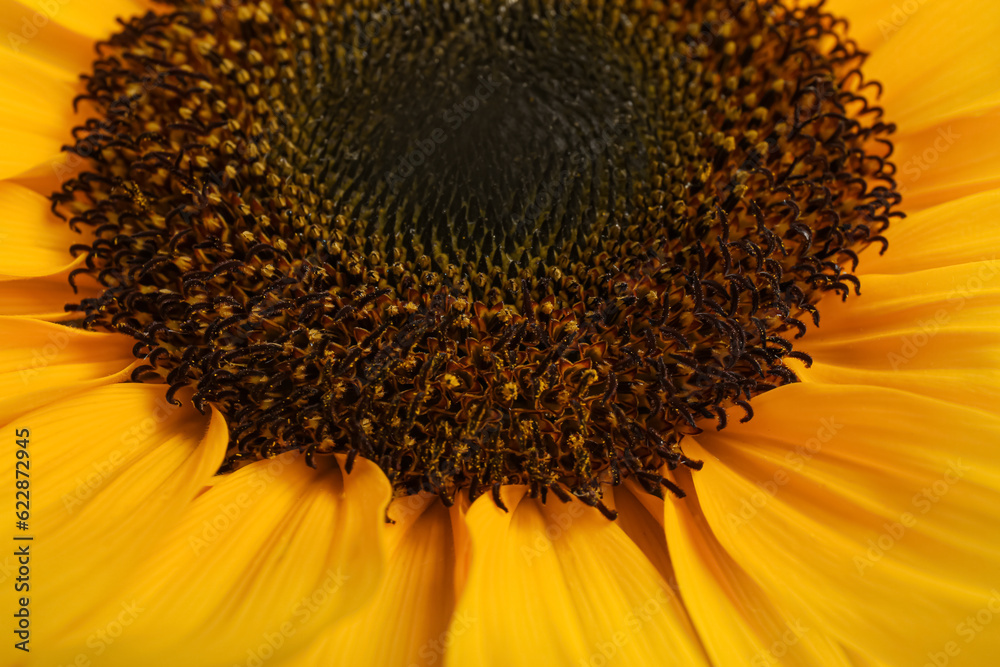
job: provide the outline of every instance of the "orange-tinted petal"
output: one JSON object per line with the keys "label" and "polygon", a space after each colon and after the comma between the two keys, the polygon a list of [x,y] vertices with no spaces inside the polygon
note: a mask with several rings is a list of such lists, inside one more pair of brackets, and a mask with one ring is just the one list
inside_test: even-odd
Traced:
{"label": "orange-tinted petal", "polygon": [[94,42],[110,35],[116,28],[116,18],[124,13],[135,14],[130,9],[133,5],[140,10],[139,4],[118,0],[78,3],[67,0],[55,0],[49,3],[44,0],[0,0],[0,50],[40,62],[74,80],[80,74],[88,70],[95,57]]}
{"label": "orange-tinted petal", "polygon": [[25,277],[49,275],[61,270],[73,259],[69,251],[71,244],[83,242],[84,237],[70,229],[67,223],[60,220],[51,213],[48,200],[34,191],[9,181],[0,181],[0,277]]}
{"label": "orange-tinted petal", "polygon": [[658,570],[671,589],[677,592],[679,588],[670,555],[663,524],[663,500],[647,493],[632,480],[627,480],[623,485],[613,488],[612,495],[614,508],[618,514],[618,524],[626,534]]}
{"label": "orange-tinted petal", "polygon": [[[91,389],[4,422],[3,457],[11,462],[6,487],[15,488],[14,460],[24,462],[23,476],[18,475],[31,499],[27,530],[18,534],[32,536],[30,593],[35,618],[33,649],[41,653],[106,600],[124,578],[151,555],[164,532],[177,522],[190,502],[221,464],[228,438],[224,421],[219,413],[203,416],[192,408],[180,409],[165,402],[163,386],[121,384]],[[21,447],[14,434],[27,434]]]}
{"label": "orange-tinted petal", "polygon": [[[906,24],[894,13],[899,7],[899,0],[827,0],[825,6],[828,11],[836,16],[846,18],[849,22],[849,36],[857,42],[861,48],[868,52],[872,52],[880,48],[895,34],[899,32],[898,28]],[[909,17],[904,12],[902,17]]]}
{"label": "orange-tinted petal", "polygon": [[145,665],[167,655],[172,664],[212,667],[247,662],[259,649],[273,654],[276,647],[292,652],[313,641],[317,635],[364,604],[376,590],[383,572],[385,509],[391,491],[385,476],[373,463],[359,458],[350,474],[342,472],[343,458],[319,460],[317,470],[308,467],[299,453],[289,453],[278,458],[256,462],[222,478],[188,506],[177,528],[166,531],[154,557],[148,558],[141,574],[107,592],[108,604],[65,637],[52,659],[70,661],[78,652],[88,653],[87,637],[129,612],[129,627],[101,656],[101,665]]}
{"label": "orange-tinted petal", "polygon": [[992,0],[915,0],[909,3],[897,2],[886,15],[875,14],[872,7],[863,8],[855,23],[875,24],[888,39],[874,49],[865,65],[866,76],[881,81],[886,88],[881,100],[890,120],[898,124],[903,132],[914,132],[939,126],[955,118],[977,116],[1000,107],[1000,88],[996,80],[996,72],[1000,70],[1000,44],[996,39],[996,28],[1000,23],[1000,5]]}
{"label": "orange-tinted petal", "polygon": [[994,131],[1000,119],[1000,110],[995,110],[978,117],[963,117],[945,121],[928,129],[900,134],[893,138],[895,149],[893,160],[897,166],[896,180],[903,197],[902,209],[911,212],[1000,187],[1000,139]]}
{"label": "orange-tinted petal", "polygon": [[1000,505],[1000,469],[994,448],[1000,439],[1000,416],[877,386],[787,385],[756,398],[754,420],[716,433],[704,433],[684,446],[689,456],[705,459],[705,468],[692,476],[708,526],[728,553],[757,581],[785,614],[800,615],[861,654],[889,664],[921,664],[954,643],[961,651],[948,665],[985,665],[1000,652],[1000,628],[971,632],[976,616],[1000,614],[1000,545],[990,527],[997,525]]}
{"label": "orange-tinted petal", "polygon": [[130,352],[134,341],[122,335],[88,332],[51,323],[0,316],[0,423],[5,423],[24,413],[73,393],[101,385],[124,381],[136,361]]}
{"label": "orange-tinted petal", "polygon": [[457,596],[455,585],[456,546],[451,514],[459,508],[447,509],[433,496],[410,496],[395,500],[388,511],[395,523],[386,527],[388,546],[386,572],[379,589],[361,610],[329,630],[304,653],[287,658],[286,665],[297,667],[336,665],[377,665],[411,667],[442,664],[445,652],[455,636],[467,630],[471,623],[468,618],[452,618]]}
{"label": "orange-tinted petal", "polygon": [[674,472],[676,481],[689,493],[685,498],[667,498],[664,508],[666,535],[674,559],[681,596],[714,665],[747,665],[751,667],[764,667],[775,664],[811,667],[815,665],[851,667],[851,662],[840,645],[819,626],[774,602],[769,591],[757,583],[719,543],[702,514],[697,493],[685,469]]}
{"label": "orange-tinted petal", "polygon": [[861,256],[861,268],[865,274],[899,274],[946,267],[993,258],[995,249],[1000,248],[1000,190],[996,189],[957,199],[908,215],[907,219],[894,221],[887,234],[890,241],[889,249],[882,256],[870,249]]}
{"label": "orange-tinted petal", "polygon": [[1000,309],[1000,261],[992,260],[896,275],[865,275],[862,280],[862,295],[842,302],[837,298],[825,299],[820,305],[822,315],[820,328],[807,334],[800,345],[815,359],[811,369],[795,368],[804,381],[812,383],[864,384],[888,387],[994,412],[1000,397],[1000,320],[995,316]]}
{"label": "orange-tinted petal", "polygon": [[67,304],[76,303],[85,298],[97,298],[103,290],[96,282],[84,275],[75,276],[76,292],[71,288],[69,276],[75,270],[85,266],[85,256],[80,256],[62,269],[47,275],[26,278],[6,279],[0,278],[0,316],[27,317],[51,321],[64,321],[80,318],[78,313],[65,310]]}
{"label": "orange-tinted petal", "polygon": [[[7,2],[4,11],[17,12],[19,6],[23,8],[23,13],[31,18],[34,24],[45,23],[45,19],[93,40],[103,39],[120,28],[118,18],[125,19],[144,13],[154,5],[140,0],[102,0],[90,3],[75,3],[70,0],[17,0]],[[40,29],[45,29],[45,24]]]}
{"label": "orange-tinted petal", "polygon": [[455,634],[453,646],[446,654],[446,665],[578,665],[598,661],[626,665],[662,665],[666,655],[674,665],[707,665],[698,642],[688,628],[684,612],[667,582],[618,525],[578,501],[564,505],[553,499],[547,504],[526,497],[524,487],[503,487],[502,498],[509,512],[498,509],[488,494],[472,505],[467,517],[472,539],[472,561],[467,586],[456,611],[457,618],[468,619],[469,629]]}

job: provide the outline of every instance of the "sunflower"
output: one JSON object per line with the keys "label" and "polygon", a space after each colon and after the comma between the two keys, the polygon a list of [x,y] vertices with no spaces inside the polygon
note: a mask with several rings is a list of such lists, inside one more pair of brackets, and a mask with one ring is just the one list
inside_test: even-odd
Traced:
{"label": "sunflower", "polygon": [[11,607],[4,664],[19,665],[755,665],[986,665],[1000,653],[1000,548],[995,537],[1000,468],[991,446],[1000,438],[1000,324],[1000,147],[993,127],[1000,115],[1000,5],[984,0],[573,2],[390,3],[99,0],[4,0],[1,13],[0,192],[0,410],[14,538],[0,569]]}

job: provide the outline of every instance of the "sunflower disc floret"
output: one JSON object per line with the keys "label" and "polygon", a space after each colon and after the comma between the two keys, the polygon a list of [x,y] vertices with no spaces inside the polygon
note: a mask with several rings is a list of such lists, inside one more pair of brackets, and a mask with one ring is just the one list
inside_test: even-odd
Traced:
{"label": "sunflower disc floret", "polygon": [[651,493],[681,492],[660,474],[664,466],[701,466],[684,455],[681,441],[713,421],[721,429],[734,406],[750,417],[753,396],[797,379],[786,360],[810,361],[796,342],[819,317],[816,305],[824,291],[858,292],[858,252],[882,238],[897,203],[887,123],[859,69],[865,55],[844,35],[844,24],[818,7],[789,9],[776,2],[505,2],[396,4],[311,2],[179,2],[171,13],[135,18],[100,48],[83,96],[97,111],[68,148],[84,165],[53,197],[53,208],[93,240],[73,247],[104,292],[68,307],[83,314],[86,328],[129,334],[143,363],[132,380],[165,383],[172,401],[187,395],[200,410],[213,403],[228,417],[231,441],[223,471],[294,449],[314,458],[342,452],[376,461],[400,495],[428,491],[450,503],[460,491],[473,497],[504,484],[527,484],[533,495],[579,498],[602,509],[601,484],[632,477]]}

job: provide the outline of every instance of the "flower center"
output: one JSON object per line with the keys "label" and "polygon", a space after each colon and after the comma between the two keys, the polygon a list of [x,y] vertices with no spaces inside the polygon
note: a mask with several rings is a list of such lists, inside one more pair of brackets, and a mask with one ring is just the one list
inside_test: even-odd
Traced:
{"label": "flower center", "polygon": [[439,11],[432,21],[425,10],[393,8],[371,19],[363,30],[379,33],[370,38],[353,24],[335,34],[334,42],[364,45],[346,57],[345,68],[325,68],[310,108],[324,110],[315,123],[299,169],[316,171],[342,213],[368,221],[366,233],[379,235],[369,245],[382,252],[427,253],[435,270],[446,273],[450,264],[464,272],[518,279],[523,269],[533,277],[545,274],[538,266],[550,247],[560,252],[610,224],[624,224],[637,210],[640,184],[648,184],[652,163],[643,142],[655,142],[657,119],[647,111],[652,101],[642,92],[641,56],[637,50],[615,42],[614,30],[594,20],[580,7],[538,12],[524,3]]}
{"label": "flower center", "polygon": [[784,361],[809,358],[793,344],[819,316],[816,305],[825,290],[849,294],[860,250],[881,238],[897,203],[887,126],[859,71],[864,56],[844,34],[845,24],[816,7],[788,9],[776,2],[711,0],[683,3],[576,1],[389,4],[378,2],[218,2],[132,20],[102,47],[86,90],[101,114],[76,131],[73,152],[88,159],[86,170],[53,195],[55,209],[93,234],[84,271],[106,287],[101,297],[70,305],[90,328],[130,334],[144,363],[132,379],[167,383],[169,398],[189,386],[197,408],[214,403],[230,421],[231,444],[223,471],[288,451],[368,457],[384,470],[399,494],[431,491],[446,501],[519,482],[541,496],[576,497],[603,510],[600,485],[632,475],[649,493],[681,492],[661,475],[664,466],[701,467],[682,453],[683,438],[714,422],[721,429],[734,405],[751,418],[751,397],[797,378]]}

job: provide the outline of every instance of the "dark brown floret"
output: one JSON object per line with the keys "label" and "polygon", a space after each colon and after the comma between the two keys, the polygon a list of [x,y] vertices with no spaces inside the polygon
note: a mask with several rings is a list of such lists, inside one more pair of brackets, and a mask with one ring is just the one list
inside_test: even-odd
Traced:
{"label": "dark brown floret", "polygon": [[224,470],[290,450],[305,451],[307,461],[338,451],[378,462],[400,494],[430,491],[450,503],[459,491],[475,496],[511,483],[528,484],[534,494],[578,498],[605,511],[599,485],[632,476],[651,493],[683,492],[660,474],[664,466],[701,468],[681,451],[683,437],[737,415],[750,419],[752,396],[797,379],[785,359],[810,360],[796,342],[819,317],[816,305],[823,292],[858,293],[858,252],[881,237],[897,205],[888,126],[859,70],[865,57],[845,35],[846,24],[818,8],[787,9],[777,2],[721,0],[679,3],[582,1],[389,4],[378,2],[218,2],[179,2],[175,13],[136,18],[101,48],[85,95],[102,114],[74,131],[72,152],[86,159],[86,170],[53,196],[53,209],[95,234],[83,270],[105,286],[102,296],[73,305],[89,328],[121,331],[137,338],[136,355],[145,360],[133,379],[169,384],[168,398],[191,386],[196,407],[216,404],[230,420],[231,444]]}

